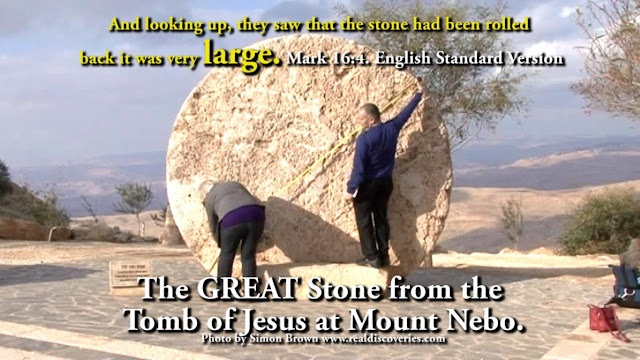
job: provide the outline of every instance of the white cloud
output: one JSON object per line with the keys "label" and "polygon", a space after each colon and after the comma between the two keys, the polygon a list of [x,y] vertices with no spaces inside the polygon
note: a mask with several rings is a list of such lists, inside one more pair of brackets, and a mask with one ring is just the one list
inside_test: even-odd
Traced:
{"label": "white cloud", "polygon": [[527,47],[525,51],[524,51],[526,55],[534,55],[539,54],[544,52],[549,55],[568,55],[576,52],[576,48],[582,41],[578,39],[574,39],[572,40],[563,40],[541,41],[535,43]]}
{"label": "white cloud", "polygon": [[[10,57],[0,62],[0,98],[4,100],[0,105],[3,119],[0,123],[0,153],[11,161],[19,163],[41,162],[56,159],[67,159],[81,153],[86,156],[116,152],[132,152],[157,150],[164,147],[175,116],[188,91],[196,84],[206,70],[193,72],[189,70],[166,67],[157,69],[129,68],[88,68],[80,66],[74,54],[73,60],[61,55],[54,55],[47,59],[46,65],[26,56]],[[51,142],[51,134],[55,134],[52,146],[42,147]],[[136,134],[146,134],[141,138]]]}
{"label": "white cloud", "polygon": [[[201,38],[190,34],[142,33],[108,33],[108,25],[113,15],[123,19],[131,19],[136,16],[151,16],[155,19],[166,19],[170,16],[179,16],[196,21],[212,21],[223,20],[234,23],[246,15],[258,20],[266,11],[259,9],[246,10],[204,9],[191,7],[186,2],[128,1],[123,0],[86,2],[30,0],[19,6],[0,4],[0,19],[16,17],[27,7],[31,7],[30,16],[34,24],[15,19],[22,27],[19,31],[8,33],[0,25],[0,40],[10,44],[19,44],[19,48],[3,47],[0,56],[0,110],[0,152],[7,161],[25,164],[73,157],[80,153],[86,156],[117,152],[151,151],[164,148],[176,114],[189,91],[210,69],[201,66],[195,71],[167,66],[156,68],[111,68],[82,67],[79,63],[79,51],[84,50],[92,54],[103,54],[105,50],[124,51],[135,54],[203,54],[203,38],[215,38],[216,48],[231,48],[244,46],[264,38],[254,33],[238,33],[222,38],[208,34]],[[271,16],[278,17],[280,10],[290,14],[291,7],[282,6],[278,9],[269,8]],[[44,148],[41,144],[50,143],[51,134],[55,134],[55,146]],[[304,4],[297,9],[314,10],[316,5]],[[45,61],[41,54],[46,51],[48,55]]]}
{"label": "white cloud", "polygon": [[32,31],[49,35],[53,32],[62,32],[67,33],[71,30],[79,29],[83,32],[94,31],[105,31],[108,27],[112,17],[131,18],[142,15],[163,17],[174,16],[178,14],[189,14],[190,1],[179,1],[161,2],[150,0],[97,0],[93,1],[59,0],[55,1],[45,0],[23,0],[18,2],[8,1],[0,1],[0,34],[14,34]]}
{"label": "white cloud", "polygon": [[546,40],[555,40],[575,37],[580,31],[576,23],[566,13],[565,9],[571,9],[570,6],[559,7],[556,2],[545,2],[541,3],[536,3],[532,6],[524,8],[520,11],[516,17],[518,19],[523,19],[530,16],[532,32],[528,33],[514,33],[513,40],[520,42],[534,42]]}
{"label": "white cloud", "polygon": [[[249,10],[212,9],[204,9],[193,6],[193,2],[161,2],[153,0],[102,0],[89,2],[69,0],[27,0],[19,2],[0,1],[0,115],[0,155],[21,164],[54,159],[70,159],[80,153],[85,156],[108,153],[157,150],[165,147],[173,120],[188,91],[211,69],[200,66],[194,71],[166,66],[159,68],[88,68],[78,65],[79,50],[102,53],[106,50],[125,51],[135,54],[203,54],[202,38],[190,34],[110,33],[106,30],[112,16],[129,19],[137,16],[150,16],[158,20],[176,16],[196,21],[210,21],[223,20],[234,23],[247,15],[253,20],[305,19],[315,15],[327,20],[334,16],[332,0],[316,0],[264,2]],[[548,117],[551,123],[562,107],[571,108],[565,100],[569,98],[567,84],[578,77],[583,61],[575,46],[585,41],[569,13],[572,1],[560,6],[555,2],[517,2],[517,18],[532,17],[532,32],[508,34],[513,41],[512,50],[532,55],[540,53],[565,55],[568,65],[563,68],[527,68],[541,73],[529,83],[535,88],[522,93],[536,96],[561,89],[556,95],[543,98],[535,106],[545,109],[552,100],[558,102]],[[254,33],[236,33],[224,38],[206,35],[214,39],[216,48],[230,48],[241,47],[265,38]],[[54,133],[55,146],[43,147]],[[353,7],[359,0],[341,1]],[[45,59],[41,56],[45,52],[51,55]],[[271,31],[269,36],[280,35]],[[138,133],[146,134],[141,140]]]}
{"label": "white cloud", "polygon": [[576,7],[563,7],[561,11],[560,16],[563,18],[567,18],[576,14]]}
{"label": "white cloud", "polygon": [[538,88],[561,87],[567,87],[573,81],[579,79],[584,60],[583,56],[576,47],[586,44],[586,39],[573,18],[577,4],[572,1],[561,5],[556,2],[531,2],[524,6],[518,13],[517,18],[531,17],[531,33],[515,33],[510,35],[514,49],[524,52],[528,56],[536,56],[542,53],[552,56],[564,56],[567,65],[563,67],[539,67],[525,68],[524,70],[535,74],[530,83]]}
{"label": "white cloud", "polygon": [[538,86],[548,87],[551,86],[567,86],[572,82],[580,78],[580,70],[582,69],[584,58],[582,54],[578,51],[577,47],[584,43],[584,39],[576,38],[563,40],[540,41],[530,45],[524,50],[525,55],[530,56],[536,56],[543,53],[549,56],[563,56],[567,66],[559,67],[543,67],[527,69],[529,71],[538,71],[537,75],[531,80]]}

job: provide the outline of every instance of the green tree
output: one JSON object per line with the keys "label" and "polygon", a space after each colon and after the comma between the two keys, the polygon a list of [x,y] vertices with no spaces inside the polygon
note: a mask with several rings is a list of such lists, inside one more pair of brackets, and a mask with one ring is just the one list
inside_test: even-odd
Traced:
{"label": "green tree", "polygon": [[626,116],[640,120],[640,0],[607,0],[601,1],[589,0],[585,11],[579,10],[577,22],[589,40],[588,46],[582,48],[585,56],[584,68],[588,77],[572,84],[571,89],[585,98],[587,102],[587,110],[603,110],[616,115]]}
{"label": "green tree", "polygon": [[[486,129],[493,130],[504,117],[522,112],[526,108],[527,100],[518,95],[518,85],[527,78],[527,74],[517,72],[512,65],[498,68],[482,66],[416,66],[407,68],[416,76],[420,76],[433,104],[443,117],[449,132],[451,148],[455,150],[478,136],[481,131]],[[482,54],[490,55],[511,49],[510,43],[501,31],[365,31],[358,33],[361,41],[376,50],[381,50],[392,55],[402,55],[407,51],[418,53],[424,50],[432,55],[439,50],[451,55],[472,55],[476,50]],[[365,0],[359,9],[350,9],[344,5],[339,5],[337,11],[344,21],[349,16],[354,21],[361,21],[365,23],[379,21],[406,21],[413,27],[413,18],[417,17],[422,22],[431,22],[448,16],[455,21],[477,21],[481,23],[490,20],[500,20],[504,14],[505,4],[500,1],[491,6],[487,5],[457,1],[428,2],[420,1],[393,1]]]}
{"label": "green tree", "polygon": [[139,184],[135,182],[128,182],[115,187],[117,192],[121,199],[120,203],[114,205],[114,211],[121,213],[135,214],[138,226],[138,235],[140,235],[140,221],[139,214],[151,203],[153,196],[150,185]]}
{"label": "green tree", "polygon": [[12,191],[13,187],[11,180],[10,174],[8,168],[5,163],[1,160],[0,161],[0,198],[9,193]]}

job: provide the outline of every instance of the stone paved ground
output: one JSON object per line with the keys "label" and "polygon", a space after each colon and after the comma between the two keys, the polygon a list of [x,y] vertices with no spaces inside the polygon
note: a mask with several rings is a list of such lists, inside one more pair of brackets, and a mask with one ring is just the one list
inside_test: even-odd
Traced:
{"label": "stone paved ground", "polygon": [[74,347],[43,341],[25,341],[25,339],[19,337],[0,335],[0,344],[6,348],[22,350],[28,352],[34,352],[67,359],[78,360],[96,359],[113,360],[124,360],[137,359],[135,358],[116,355],[98,351],[86,350],[80,350]]}
{"label": "stone paved ground", "polygon": [[[47,264],[25,265],[0,265],[0,320],[151,344],[238,359],[330,359],[347,357],[355,359],[538,359],[583,321],[587,315],[586,303],[602,303],[611,290],[610,284],[600,278],[607,274],[607,269],[566,269],[531,271],[498,270],[486,267],[424,269],[412,274],[411,283],[430,284],[450,284],[456,291],[456,301],[406,302],[316,302],[302,301],[281,303],[275,302],[205,302],[196,296],[188,302],[144,302],[138,297],[113,297],[108,294],[108,259],[98,258]],[[209,332],[204,324],[198,334],[157,332],[153,333],[128,333],[128,320],[121,315],[123,308],[146,308],[149,316],[178,315],[186,305],[203,323],[211,316],[222,316],[228,307],[254,308],[260,316],[307,316],[312,326],[315,317],[339,314],[345,319],[341,327],[348,328],[348,308],[364,309],[377,308],[384,316],[428,316],[434,313],[443,318],[440,327],[446,329],[448,308],[470,308],[480,315],[484,307],[492,307],[495,317],[514,316],[526,329],[525,333],[452,333],[444,331],[437,334],[423,333],[414,336],[446,336],[448,344],[390,345],[353,345],[343,344],[319,345],[287,345],[251,344],[247,346],[202,344],[201,335]],[[79,349],[25,340],[9,336],[0,336],[0,347],[34,349],[39,353],[71,358],[118,359],[127,357]],[[171,284],[195,284],[207,274],[195,260],[176,260],[168,258],[153,258],[153,275],[167,275]],[[502,302],[464,302],[458,287],[475,275],[481,275],[483,284],[504,286],[506,296]],[[599,355],[600,359],[640,358],[640,328],[635,328],[628,333],[638,341],[628,345],[611,342]],[[240,316],[236,326],[237,331],[242,330],[244,318]],[[408,336],[393,332],[379,336]],[[332,336],[355,336],[346,331]],[[262,335],[285,337],[282,333]],[[305,336],[320,335],[311,330]]]}
{"label": "stone paved ground", "polygon": [[625,343],[614,339],[610,339],[605,347],[600,350],[594,360],[608,360],[631,359],[640,359],[640,310],[636,309],[624,309],[625,312],[624,317],[621,313],[621,326],[626,335],[632,341],[629,343]]}

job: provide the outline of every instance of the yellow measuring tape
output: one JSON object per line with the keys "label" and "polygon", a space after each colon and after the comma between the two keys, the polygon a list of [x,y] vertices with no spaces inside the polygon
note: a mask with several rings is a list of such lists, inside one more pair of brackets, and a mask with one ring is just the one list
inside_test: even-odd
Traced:
{"label": "yellow measuring tape", "polygon": [[[348,135],[341,139],[329,150],[308,167],[301,172],[295,178],[291,180],[276,192],[275,195],[279,197],[284,193],[292,186],[310,173],[327,159],[329,158],[343,146],[349,143],[362,129],[358,126],[355,130],[351,131]],[[414,85],[410,85],[403,89],[396,97],[391,100],[380,110],[381,114],[390,109],[407,91],[411,89]]]}
{"label": "yellow measuring tape", "polygon": [[211,274],[211,273],[218,262],[219,261],[220,253],[219,253],[214,260],[211,265],[209,269],[209,273]]}

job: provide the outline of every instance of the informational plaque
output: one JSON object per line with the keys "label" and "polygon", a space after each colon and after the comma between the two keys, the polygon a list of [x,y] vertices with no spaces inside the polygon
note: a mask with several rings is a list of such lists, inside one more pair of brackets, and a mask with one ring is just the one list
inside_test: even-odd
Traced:
{"label": "informational plaque", "polygon": [[138,280],[139,277],[148,277],[152,276],[151,261],[139,260],[131,260],[129,261],[111,261],[109,265],[110,281],[110,288],[118,288],[139,287]]}

